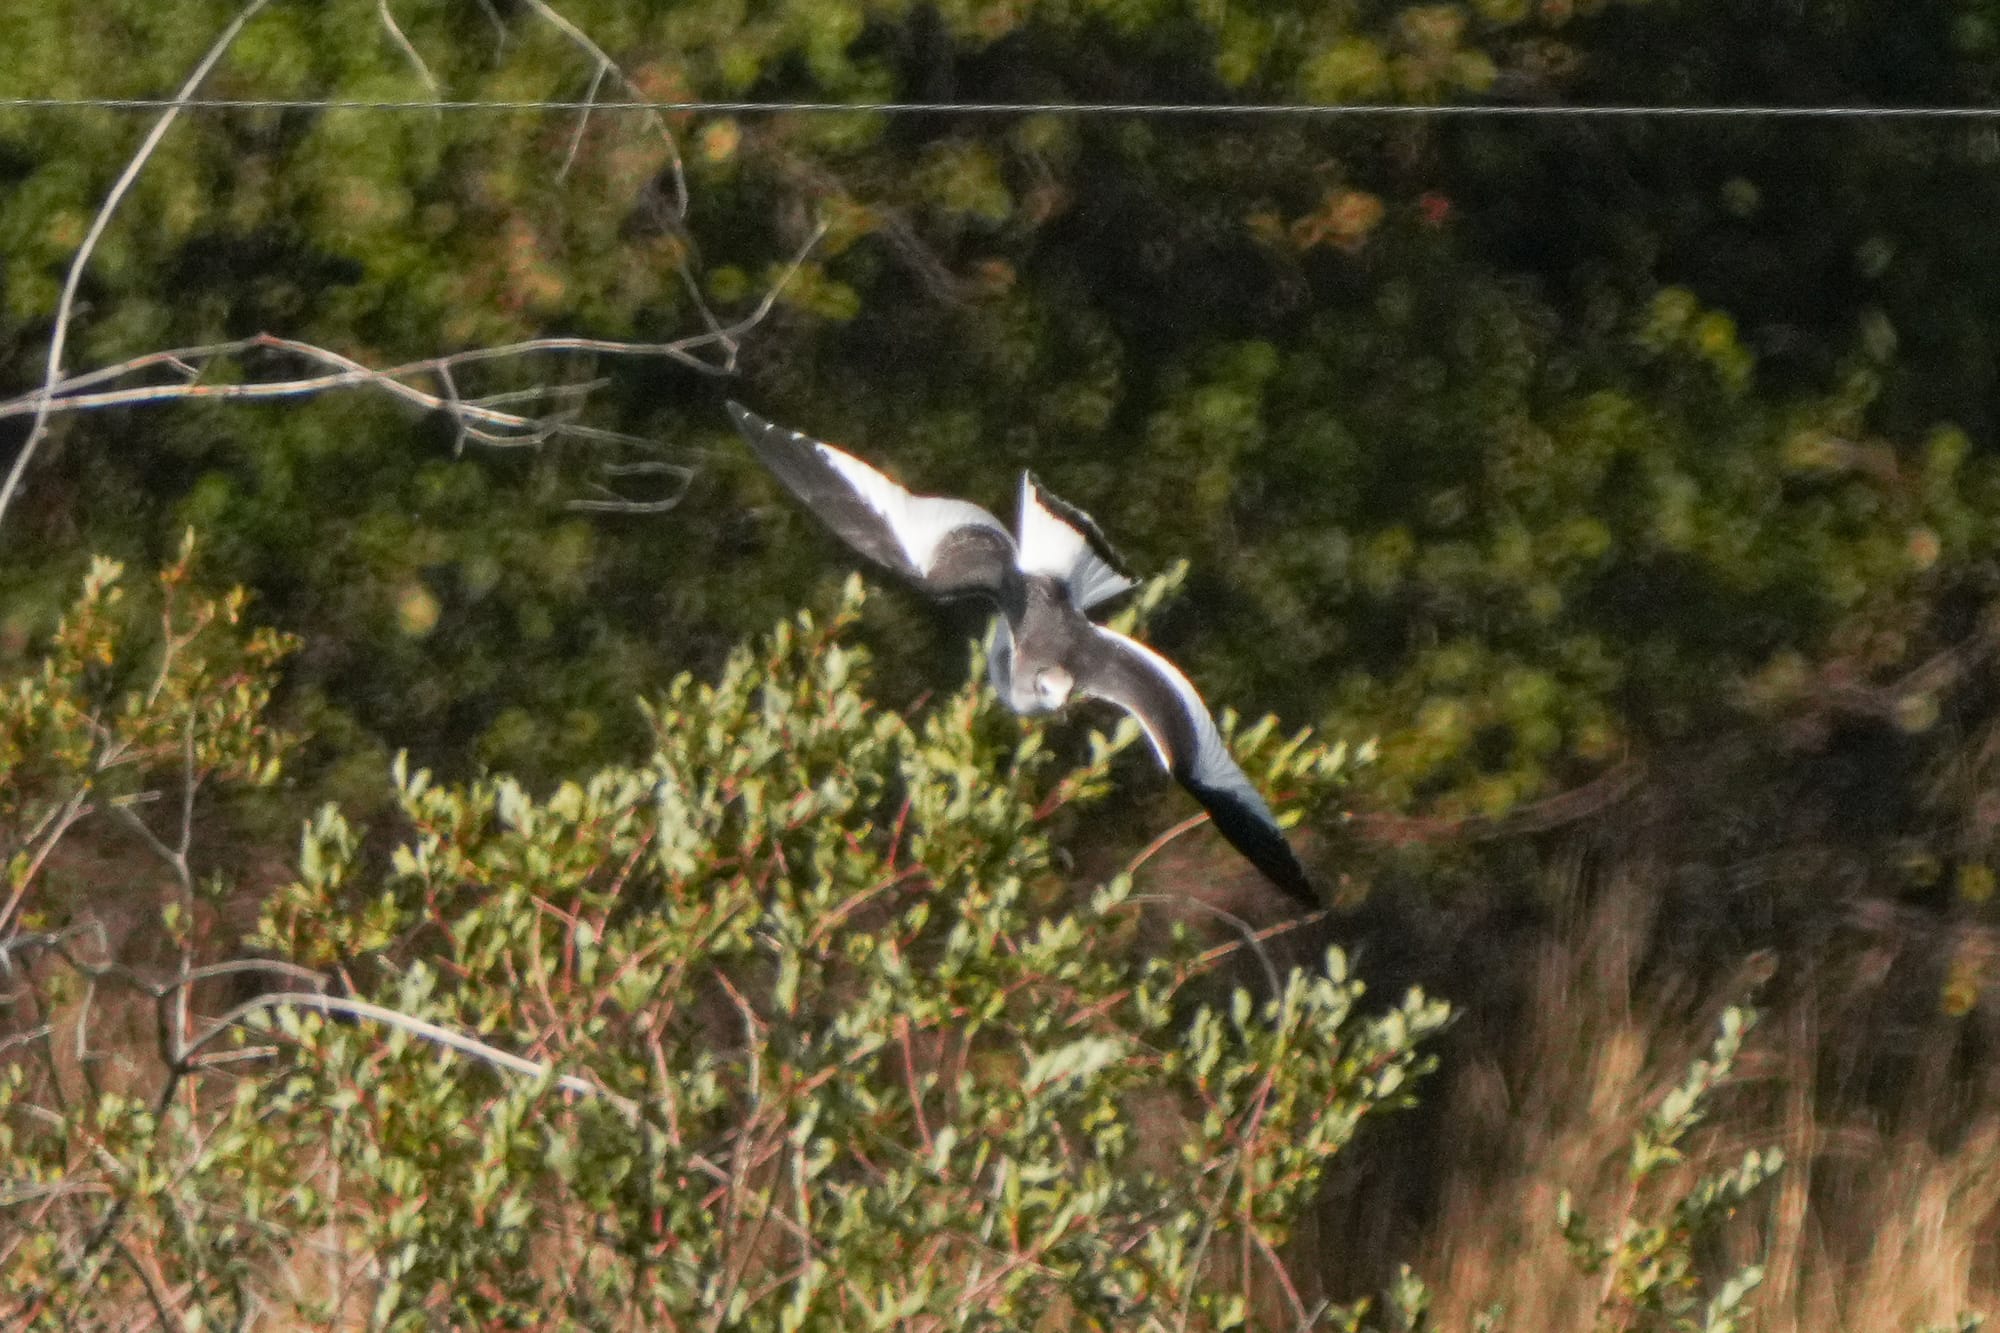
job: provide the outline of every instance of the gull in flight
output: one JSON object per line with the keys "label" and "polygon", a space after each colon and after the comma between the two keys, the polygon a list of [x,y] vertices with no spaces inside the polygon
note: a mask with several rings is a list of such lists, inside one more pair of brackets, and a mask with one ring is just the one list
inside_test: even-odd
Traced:
{"label": "gull in flight", "polygon": [[1055,712],[1077,696],[1116,704],[1136,718],[1162,765],[1206,808],[1216,829],[1273,883],[1309,910],[1322,907],[1321,897],[1265,801],[1232,757],[1198,691],[1172,662],[1134,639],[1091,622],[1088,611],[1134,586],[1092,519],[1051,494],[1030,472],[1022,475],[1017,536],[986,510],[967,501],[913,494],[878,470],[832,445],[775,425],[731,401],[727,410],[759,458],[785,487],[852,548],[937,598],[980,598],[997,610],[989,652],[989,676],[1001,699],[1018,714],[1037,715]]}

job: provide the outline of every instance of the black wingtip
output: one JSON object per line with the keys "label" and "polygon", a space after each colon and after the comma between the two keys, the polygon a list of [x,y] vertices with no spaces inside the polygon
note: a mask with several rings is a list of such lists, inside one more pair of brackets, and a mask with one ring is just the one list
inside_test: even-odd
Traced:
{"label": "black wingtip", "polygon": [[1267,812],[1250,809],[1232,792],[1186,784],[1209,811],[1214,828],[1275,886],[1304,909],[1317,912],[1327,906],[1326,895],[1302,862],[1281,828]]}
{"label": "black wingtip", "polygon": [[1258,864],[1266,879],[1295,903],[1308,912],[1324,910],[1327,906],[1327,899],[1320,886],[1295,858],[1283,858]]}
{"label": "black wingtip", "polygon": [[1294,902],[1307,911],[1319,911],[1328,905],[1322,889],[1287,845],[1283,851],[1266,850],[1259,856],[1246,856],[1263,874],[1266,879]]}
{"label": "black wingtip", "polygon": [[727,400],[725,406],[737,428],[748,435],[767,427],[768,423],[735,400]]}
{"label": "black wingtip", "polygon": [[1329,900],[1321,885],[1299,866],[1294,874],[1281,879],[1267,871],[1267,877],[1292,900],[1308,912],[1327,910]]}
{"label": "black wingtip", "polygon": [[1116,573],[1128,579],[1137,578],[1130,564],[1110,542],[1096,522],[1085,512],[1055,495],[1031,469],[1024,473],[1041,503],[1060,519],[1083,535],[1088,546]]}

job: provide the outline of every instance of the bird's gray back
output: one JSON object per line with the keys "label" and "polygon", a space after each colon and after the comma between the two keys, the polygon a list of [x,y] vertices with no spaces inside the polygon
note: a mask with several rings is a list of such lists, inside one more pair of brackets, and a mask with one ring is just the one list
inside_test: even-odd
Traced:
{"label": "bird's gray back", "polygon": [[1021,609],[1018,615],[1009,615],[1015,639],[1015,668],[1018,673],[1031,676],[1037,670],[1048,665],[1061,665],[1075,673],[1075,656],[1094,638],[1088,618],[1076,608],[1062,579],[1033,573],[1021,577]]}

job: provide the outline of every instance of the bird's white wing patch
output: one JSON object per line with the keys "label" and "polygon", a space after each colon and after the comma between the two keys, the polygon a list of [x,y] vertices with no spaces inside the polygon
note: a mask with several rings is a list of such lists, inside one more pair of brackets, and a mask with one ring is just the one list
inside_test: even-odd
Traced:
{"label": "bird's white wing patch", "polygon": [[1170,661],[1135,640],[1100,628],[1099,635],[1114,651],[1116,657],[1098,662],[1094,680],[1079,681],[1079,687],[1122,706],[1138,720],[1165,766],[1204,805],[1216,830],[1277,886],[1307,910],[1319,910],[1322,895],[1310,872],[1303,866],[1270,808],[1231,755],[1200,696],[1189,681]]}
{"label": "bird's white wing patch", "polygon": [[[1159,715],[1163,707],[1176,707],[1184,713],[1193,745],[1184,781],[1231,794],[1276,826],[1266,804],[1232,756],[1198,690],[1170,660],[1134,638],[1100,627],[1097,632],[1139,661],[1154,679],[1168,689],[1148,692],[1147,699],[1131,699],[1103,696],[1127,710],[1140,724],[1163,767],[1176,772],[1178,756],[1173,753],[1174,719]],[[1081,689],[1093,693],[1088,680],[1079,683]]]}
{"label": "bird's white wing patch", "polygon": [[939,544],[951,531],[968,526],[988,527],[1005,534],[1005,529],[981,507],[962,500],[915,495],[863,461],[829,445],[799,435],[800,440],[810,443],[867,505],[881,517],[918,573],[929,574]]}
{"label": "bird's white wing patch", "polygon": [[1017,565],[1024,574],[1050,576],[1065,581],[1077,606],[1085,610],[1136,585],[1136,581],[1122,574],[1093,549],[1087,536],[1044,502],[1042,494],[1028,473],[1022,474]]}

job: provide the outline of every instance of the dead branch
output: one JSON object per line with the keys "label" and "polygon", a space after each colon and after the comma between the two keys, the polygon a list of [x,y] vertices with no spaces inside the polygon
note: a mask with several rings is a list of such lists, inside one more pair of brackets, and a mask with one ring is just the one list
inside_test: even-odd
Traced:
{"label": "dead branch", "polygon": [[[368,386],[449,417],[457,427],[457,449],[469,441],[492,447],[531,447],[559,437],[632,444],[651,443],[578,425],[578,404],[598,384],[544,386],[476,398],[461,394],[456,372],[470,366],[542,353],[664,357],[703,374],[734,374],[743,338],[763,321],[827,228],[823,219],[751,311],[727,324],[713,311],[684,251],[675,266],[704,330],[676,340],[648,343],[580,337],[543,338],[443,355],[385,368],[371,367],[332,349],[266,332],[249,338],[149,353],[107,367],[65,376],[62,365],[81,277],[113,215],[172,124],[242,29],[269,0],[250,0],[212,45],[125,167],[72,259],[57,308],[43,385],[33,392],[0,402],[0,418],[31,417],[27,435],[0,487],[0,526],[53,417],[58,413],[194,399],[252,401],[305,397],[337,389]],[[609,80],[637,99],[644,93],[597,42],[545,0],[526,0],[529,7],[587,55],[595,65],[588,100]],[[324,373],[233,383],[203,382],[210,370],[253,352],[278,352],[324,368]],[[662,137],[674,186],[674,223],[683,226],[690,202],[684,161],[669,126],[656,110],[647,112],[647,124]],[[680,492],[649,499],[628,499],[597,485],[601,498],[572,504],[585,511],[658,513],[679,503]],[[398,24],[387,0],[378,0],[379,20],[435,97],[440,91],[435,77]],[[589,112],[586,108],[573,136],[561,170],[567,173],[580,150]],[[171,375],[167,382],[122,383],[149,372]],[[503,42],[506,31],[496,11],[484,5]]]}
{"label": "dead branch", "polygon": [[[587,107],[583,112],[579,113],[564,160],[556,175],[558,181],[566,180],[580,152],[589,122],[589,111]],[[604,79],[605,67],[599,64],[584,98],[586,104],[595,105],[598,91]]]}
{"label": "dead branch", "polygon": [[609,476],[662,475],[673,477],[677,483],[668,495],[650,500],[635,500],[620,496],[608,487],[593,482],[590,487],[604,498],[569,501],[566,508],[580,512],[644,514],[662,513],[677,507],[686,494],[695,474],[693,468],[656,461],[616,465],[605,465],[602,470]]}
{"label": "dead branch", "polygon": [[[403,1030],[432,1044],[512,1072],[538,1078],[552,1077],[550,1066],[518,1056],[461,1032],[372,1002],[317,990],[271,992],[243,1001],[212,1021],[193,1039],[167,1043],[161,1053],[171,1067],[185,1072],[206,1047],[256,1013],[273,1008],[301,1009],[365,1019]],[[86,982],[114,981],[161,1003],[176,1001],[195,983],[212,978],[249,973],[273,973],[320,988],[330,984],[322,974],[281,960],[237,959],[190,968],[167,980],[153,982],[127,963],[94,960],[76,947],[78,940],[90,940],[100,955],[108,952],[101,926],[93,920],[55,932],[20,933],[0,943],[0,962],[31,951],[50,953]],[[578,1075],[553,1075],[553,1082],[565,1091],[603,1099],[631,1117],[638,1116],[638,1104]],[[87,999],[80,1008],[86,1016],[92,1011]]]}
{"label": "dead branch", "polygon": [[[734,373],[744,337],[762,323],[827,227],[822,221],[750,312],[733,322],[668,342],[646,343],[573,336],[541,338],[427,358],[385,368],[370,367],[331,349],[268,333],[230,341],[147,353],[107,367],[52,379],[39,390],[0,402],[0,419],[33,415],[30,444],[47,419],[59,413],[189,400],[263,401],[310,396],[339,389],[370,387],[453,419],[462,444],[468,440],[492,447],[529,447],[559,437],[622,443],[649,443],[633,437],[578,425],[573,404],[604,381],[548,386],[470,398],[459,392],[456,372],[466,367],[548,353],[564,353],[665,358],[703,373],[720,376]],[[271,380],[207,383],[201,377],[215,367],[254,352],[278,353],[329,368],[326,373]],[[99,387],[160,370],[175,375],[175,380],[110,388]],[[30,453],[25,447],[9,480],[16,480]],[[437,387],[420,387],[426,377]],[[592,508],[605,502],[578,502]]]}
{"label": "dead branch", "polygon": [[[373,386],[429,410],[443,411],[464,425],[470,438],[497,445],[539,442],[557,434],[577,434],[560,417],[505,411],[491,404],[576,396],[603,382],[531,389],[483,398],[464,398],[457,393],[454,372],[468,366],[544,353],[575,353],[666,358],[712,376],[735,373],[743,337],[761,323],[827,227],[823,221],[748,315],[717,329],[666,342],[646,343],[584,337],[550,337],[458,352],[377,369],[315,344],[267,333],[230,341],[147,353],[104,368],[52,380],[39,390],[0,402],[0,419],[36,414],[39,419],[58,413],[189,399],[262,400],[306,396],[341,388]],[[199,378],[210,366],[252,351],[274,351],[334,368],[327,374],[288,379],[242,383],[202,383]],[[160,368],[178,375],[179,381],[85,392],[89,388]],[[408,382],[426,376],[438,380],[444,392],[433,392]]]}
{"label": "dead branch", "polygon": [[382,23],[391,39],[414,68],[433,100],[441,98],[440,86],[421,55],[403,31],[392,13],[389,0],[378,0],[378,13]]}
{"label": "dead branch", "polygon": [[180,112],[247,23],[269,0],[250,0],[215,41],[177,93],[173,103],[160,116],[109,192],[72,260],[60,296],[49,346],[43,389],[26,438],[0,488],[0,523],[5,515],[21,479],[46,430],[53,389],[61,380],[61,365],[82,274],[116,210]]}
{"label": "dead branch", "polygon": [[495,32],[495,55],[506,48],[508,34],[504,21],[494,7],[491,0],[477,0],[479,6]]}
{"label": "dead branch", "polygon": [[[594,77],[586,101],[594,101],[599,87],[608,75],[635,100],[646,100],[646,94],[594,40],[544,0],[526,0],[529,7],[555,27],[595,61]],[[677,142],[658,111],[649,109],[645,114],[647,124],[658,132],[668,151],[671,171],[675,186],[676,216],[684,221],[688,211],[690,199],[683,160]],[[575,137],[580,141],[589,113],[587,109],[582,113]],[[689,279],[692,290],[695,286],[683,265],[683,277]],[[696,298],[698,305],[701,299],[697,289]],[[566,160],[563,170],[567,171],[569,164]]]}
{"label": "dead branch", "polygon": [[[183,1048],[179,1058],[184,1061],[199,1053],[200,1049],[256,1012],[273,1008],[300,1009],[367,1019],[394,1027],[448,1050],[471,1057],[506,1070],[536,1078],[550,1078],[550,1066],[511,1053],[454,1030],[387,1007],[355,998],[311,992],[274,992],[247,1000],[226,1012]],[[556,1086],[579,1095],[601,1098],[635,1120],[640,1115],[637,1103],[580,1076],[560,1073],[552,1078]]]}
{"label": "dead branch", "polygon": [[6,901],[0,905],[0,975],[6,971],[5,931],[48,857],[74,824],[90,812],[87,788],[79,788],[64,802],[51,808],[51,812],[23,842],[22,846],[34,848],[20,873],[19,879]]}
{"label": "dead branch", "polygon": [[[1193,908],[1210,913],[1241,936],[1241,947],[1249,948],[1261,964],[1273,998],[1283,993],[1283,986],[1278,970],[1262,943],[1266,935],[1273,932],[1261,932],[1239,917],[1220,907],[1197,898],[1174,895],[1136,893],[1127,895],[1123,902],[1135,904],[1154,904],[1183,909]],[[1323,918],[1326,912],[1314,913],[1312,919]]]}

